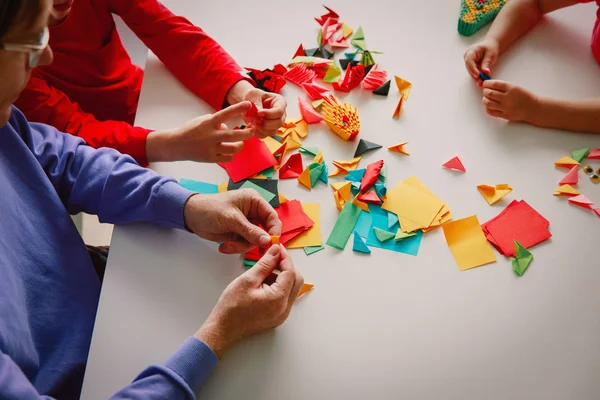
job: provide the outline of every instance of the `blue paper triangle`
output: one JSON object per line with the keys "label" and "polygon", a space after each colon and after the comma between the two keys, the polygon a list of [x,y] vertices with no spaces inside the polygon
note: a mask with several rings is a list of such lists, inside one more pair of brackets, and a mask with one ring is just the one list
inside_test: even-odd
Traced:
{"label": "blue paper triangle", "polygon": [[388,228],[393,228],[395,224],[399,222],[397,215],[393,213],[389,212],[388,213]]}
{"label": "blue paper triangle", "polygon": [[354,234],[353,251],[368,254],[372,253],[371,252],[371,251],[367,246],[363,240],[358,233],[354,232]]}
{"label": "blue paper triangle", "polygon": [[356,182],[360,182],[362,179],[366,171],[367,170],[363,168],[363,169],[354,170],[350,170],[348,174],[345,178],[346,180]]}

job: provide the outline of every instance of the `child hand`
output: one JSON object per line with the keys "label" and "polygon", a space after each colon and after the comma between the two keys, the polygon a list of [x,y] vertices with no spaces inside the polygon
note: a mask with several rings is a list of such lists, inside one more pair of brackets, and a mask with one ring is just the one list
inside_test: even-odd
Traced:
{"label": "child hand", "polygon": [[482,100],[488,114],[492,116],[502,118],[511,121],[521,121],[530,122],[533,115],[539,103],[538,98],[532,93],[520,87],[504,81],[496,80],[489,80],[482,83],[483,91],[483,98]]}
{"label": "child hand", "polygon": [[259,111],[255,120],[246,122],[250,124],[254,131],[257,137],[262,138],[275,135],[277,131],[283,124],[285,120],[287,103],[284,97],[278,94],[266,92],[260,89],[252,88],[245,93],[244,100],[249,101],[257,105]]}
{"label": "child hand", "polygon": [[465,51],[464,58],[466,68],[473,79],[481,86],[483,82],[480,77],[480,71],[487,75],[491,76],[491,69],[498,59],[499,51],[499,47],[498,42],[494,39],[486,39],[481,42],[471,46]]}
{"label": "child hand", "polygon": [[253,136],[253,131],[249,129],[232,130],[224,122],[243,115],[251,108],[250,102],[244,101],[214,113],[202,116],[188,122],[182,126],[172,130],[159,132],[151,132],[146,139],[146,154],[149,162],[190,160],[200,162],[228,162],[232,160],[235,154],[243,149],[243,142]]}

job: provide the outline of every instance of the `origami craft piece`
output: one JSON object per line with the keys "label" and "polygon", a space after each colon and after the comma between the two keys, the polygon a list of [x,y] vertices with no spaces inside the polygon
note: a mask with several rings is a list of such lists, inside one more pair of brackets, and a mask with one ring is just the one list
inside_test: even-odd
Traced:
{"label": "origami craft piece", "polygon": [[374,227],[373,229],[376,237],[380,242],[384,242],[390,240],[395,237],[395,234],[393,233],[377,227]]}
{"label": "origami craft piece", "polygon": [[329,93],[331,91],[327,89],[313,83],[305,83],[301,86],[305,92],[312,101],[318,100],[322,100],[325,94]]}
{"label": "origami craft piece", "polygon": [[343,250],[348,240],[354,229],[356,223],[362,210],[350,202],[346,202],[327,240],[326,244],[333,247]]}
{"label": "origami craft piece", "polygon": [[374,90],[373,91],[372,93],[377,95],[384,96],[388,96],[390,88],[391,80],[388,80],[380,86]]}
{"label": "origami craft piece", "polygon": [[360,139],[360,140],[354,154],[354,158],[355,157],[361,156],[370,151],[378,149],[382,147],[381,145],[362,139]]}
{"label": "origami craft piece", "polygon": [[457,171],[466,172],[466,170],[462,162],[458,156],[456,156],[451,159],[442,165],[444,168]]}
{"label": "origami craft piece", "polygon": [[587,156],[588,159],[600,159],[600,148],[596,148],[596,149],[591,150]]}
{"label": "origami craft piece", "polygon": [[395,75],[395,80],[397,87],[401,94],[401,96],[394,112],[393,118],[398,119],[401,115],[403,105],[404,101],[407,101],[412,87],[411,83]]}
{"label": "origami craft piece", "polygon": [[283,69],[280,73],[273,70],[268,69],[264,70],[258,70],[249,68],[245,68],[248,70],[248,74],[255,82],[257,87],[268,92],[276,93],[280,93],[281,89],[285,86],[286,82],[285,78],[280,74],[285,72],[288,70],[282,65],[278,66]]}
{"label": "origami craft piece", "polygon": [[571,186],[567,184],[558,188],[553,194],[556,196],[564,195],[567,196],[575,196],[580,194],[580,192]]}
{"label": "origami craft piece", "polygon": [[461,6],[460,17],[458,23],[458,32],[464,36],[470,36],[472,35],[495,18],[507,0],[462,0]]}
{"label": "origami craft piece", "polygon": [[276,207],[280,206],[278,187],[278,180],[274,179],[248,179],[235,183],[232,181],[227,182],[227,186],[226,191],[230,191],[245,188],[250,188],[256,190],[264,198],[268,201],[271,206]]}
{"label": "origami craft piece", "polygon": [[301,288],[297,297],[297,299],[299,299],[304,296],[314,288],[314,284],[308,283],[303,283],[303,285]]}
{"label": "origami craft piece", "polygon": [[326,6],[322,6],[327,10],[327,13],[319,17],[314,18],[321,26],[330,18],[338,20],[340,15],[330,8]]}
{"label": "origami craft piece", "polygon": [[307,68],[305,64],[296,64],[283,75],[289,81],[301,87],[305,83],[312,83],[316,76],[315,72]]}
{"label": "origami craft piece", "polygon": [[359,27],[354,34],[354,35],[351,40],[351,44],[355,47],[361,50],[365,50],[367,49],[367,45],[365,40],[365,36],[362,27]]}
{"label": "origami craft piece", "polygon": [[579,162],[568,156],[565,156],[560,159],[556,161],[555,162],[555,166],[564,168],[568,168],[570,169],[574,167],[579,165]]}
{"label": "origami craft piece", "polygon": [[347,141],[354,140],[359,133],[360,129],[360,121],[357,108],[345,103],[342,104],[333,94],[324,98],[322,109],[323,118],[332,131],[338,135],[342,139]]}
{"label": "origami craft piece", "polygon": [[242,180],[250,177],[264,170],[277,164],[277,161],[263,141],[255,137],[245,140],[243,150],[236,154],[231,162],[217,164],[225,169],[230,177],[234,182],[238,182]]}
{"label": "origami craft piece", "polygon": [[279,179],[288,179],[297,178],[301,175],[303,170],[302,157],[300,153],[296,153],[291,156],[279,169]]}
{"label": "origami craft piece", "polygon": [[494,186],[486,185],[480,185],[476,187],[488,203],[490,205],[494,204],[500,200],[505,196],[511,192],[512,192],[512,188],[507,184],[499,184]]}
{"label": "origami craft piece", "polygon": [[320,123],[323,119],[319,113],[313,108],[311,104],[299,97],[298,99],[300,112],[302,116],[304,121],[309,124],[313,124]]}
{"label": "origami craft piece", "polygon": [[388,151],[390,151],[400,153],[407,155],[411,155],[410,154],[406,149],[405,147],[408,142],[401,142],[403,143],[396,144],[389,147],[388,146]]}
{"label": "origami craft piece", "polygon": [[354,170],[358,167],[361,157],[356,157],[350,160],[335,160],[331,163],[333,163],[334,169],[329,175],[329,177],[343,175],[348,174],[350,170]]}
{"label": "origami craft piece", "polygon": [[569,203],[579,206],[584,208],[593,209],[593,202],[585,196],[583,195],[577,195],[579,196],[572,197],[568,199]]}
{"label": "origami craft piece", "polygon": [[572,153],[572,158],[576,161],[580,163],[581,163],[581,161],[587,157],[591,151],[591,149],[590,148],[586,148],[584,149],[574,150]]}
{"label": "origami craft piece", "polygon": [[306,255],[311,255],[322,250],[324,250],[324,246],[320,245],[322,246],[308,246],[303,248],[305,252]]}
{"label": "origami craft piece", "polygon": [[567,184],[572,185],[576,185],[578,182],[578,166],[574,166],[559,183],[559,185],[565,185]]}
{"label": "origami craft piece", "polygon": [[366,244],[359,234],[356,232],[354,232],[354,236],[353,251],[362,253],[367,254],[371,254],[371,251]]}
{"label": "origami craft piece", "polygon": [[[378,179],[381,170],[384,164],[384,160],[379,160],[379,161],[369,164],[366,169],[364,176],[361,180],[360,193],[363,194],[373,187],[373,186]],[[364,201],[360,197],[359,200]]]}
{"label": "origami craft piece", "polygon": [[514,272],[519,276],[523,276],[533,259],[533,254],[530,252],[517,241],[514,241],[515,247],[515,258],[510,258],[513,268]]}
{"label": "origami craft piece", "polygon": [[349,92],[353,89],[360,85],[361,82],[365,76],[365,68],[363,64],[358,64],[358,65],[346,67],[345,72],[343,79],[332,83],[332,87],[337,91],[345,92]]}
{"label": "origami craft piece", "polygon": [[387,76],[387,72],[382,70],[378,70],[378,64],[375,64],[368,73],[365,77],[362,82],[362,86],[364,90],[373,91],[377,89],[386,82]]}
{"label": "origami craft piece", "polygon": [[490,75],[485,74],[484,72],[481,72],[480,71],[479,76],[481,80],[481,81],[485,81],[490,80],[492,79]]}

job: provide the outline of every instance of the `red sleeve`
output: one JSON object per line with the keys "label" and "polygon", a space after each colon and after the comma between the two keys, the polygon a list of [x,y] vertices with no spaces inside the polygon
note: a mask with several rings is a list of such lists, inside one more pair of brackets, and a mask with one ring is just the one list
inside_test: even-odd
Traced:
{"label": "red sleeve", "polygon": [[203,31],[184,18],[177,16],[156,0],[108,0],[111,4],[111,11],[120,16],[131,29],[182,83],[192,92],[203,99],[216,109],[221,109],[225,103],[226,94],[231,87],[240,80],[245,79],[254,85],[254,83],[226,51]]}
{"label": "red sleeve", "polygon": [[124,154],[132,156],[139,164],[144,166],[148,164],[146,156],[146,139],[151,130],[132,126],[127,123],[118,121],[98,121],[93,115],[84,112],[77,103],[71,102],[65,94],[56,88],[49,86],[45,80],[39,77],[32,76],[28,85],[22,93],[15,104],[24,114],[29,121],[43,123],[53,126],[60,131],[75,135],[85,140],[87,144],[95,148],[106,147],[113,148]]}

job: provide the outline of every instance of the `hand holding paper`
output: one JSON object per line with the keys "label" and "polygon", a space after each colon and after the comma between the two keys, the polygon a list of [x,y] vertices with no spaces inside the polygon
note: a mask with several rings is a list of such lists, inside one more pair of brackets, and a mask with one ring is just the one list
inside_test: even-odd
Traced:
{"label": "hand holding paper", "polygon": [[[209,195],[193,195],[187,202],[184,209],[184,217],[186,226],[199,236],[205,239],[222,243],[218,250],[225,254],[237,254],[246,252],[255,247],[267,248],[271,243],[271,235],[281,235],[282,226],[278,216],[273,208],[257,191],[249,189],[242,189],[233,191]],[[257,225],[261,225],[266,229],[263,229]]]}

